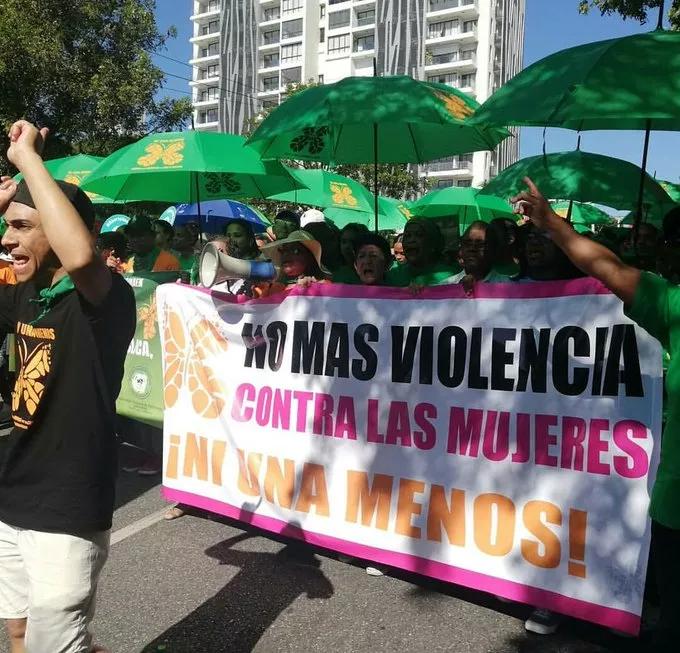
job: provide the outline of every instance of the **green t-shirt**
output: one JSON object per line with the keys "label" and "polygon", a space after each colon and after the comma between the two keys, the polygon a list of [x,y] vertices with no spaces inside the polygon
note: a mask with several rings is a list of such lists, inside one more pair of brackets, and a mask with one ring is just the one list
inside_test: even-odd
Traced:
{"label": "green t-shirt", "polygon": [[333,283],[338,283],[356,285],[361,283],[355,270],[346,265],[342,265],[332,272],[332,277]]}
{"label": "green t-shirt", "polygon": [[669,528],[680,530],[680,287],[672,285],[661,277],[643,271],[633,304],[625,310],[625,314],[661,342],[662,346],[670,352],[670,358],[666,379],[666,389],[668,397],[667,421],[662,440],[661,459],[652,493],[650,512],[652,519]]}
{"label": "green t-shirt", "polygon": [[460,271],[460,267],[446,262],[438,262],[417,275],[413,275],[411,269],[408,264],[401,265],[388,271],[386,278],[386,285],[394,287],[407,287],[412,283],[418,283],[427,286],[439,285],[447,279]]}
{"label": "green t-shirt", "polygon": [[498,273],[507,277],[514,279],[518,277],[520,273],[520,265],[514,262],[515,261],[508,263],[495,265],[494,270]]}

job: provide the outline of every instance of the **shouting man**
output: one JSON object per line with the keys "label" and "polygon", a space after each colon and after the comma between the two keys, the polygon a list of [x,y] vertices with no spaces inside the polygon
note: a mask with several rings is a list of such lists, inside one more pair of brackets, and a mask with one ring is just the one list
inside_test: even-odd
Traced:
{"label": "shouting man", "polygon": [[79,187],[53,180],[40,158],[46,131],[21,120],[11,127],[8,157],[24,176],[20,185],[6,179],[0,186],[0,213],[4,212],[8,228],[1,241],[11,255],[18,286],[0,286],[0,331],[15,331],[18,356],[17,378],[13,400],[13,429],[7,437],[0,437],[0,618],[7,618],[13,653],[88,653],[92,647],[89,630],[98,578],[107,557],[113,508],[116,466],[115,401],[120,389],[126,351],[135,329],[134,293],[123,278],[111,272],[95,250],[90,232],[94,219],[93,205]]}

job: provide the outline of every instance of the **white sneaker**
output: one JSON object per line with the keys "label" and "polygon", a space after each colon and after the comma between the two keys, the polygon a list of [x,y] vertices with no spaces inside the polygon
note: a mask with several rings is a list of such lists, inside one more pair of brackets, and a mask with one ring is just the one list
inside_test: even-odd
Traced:
{"label": "white sneaker", "polygon": [[525,629],[530,632],[541,635],[550,635],[556,632],[562,619],[561,615],[542,608],[535,608],[525,623]]}

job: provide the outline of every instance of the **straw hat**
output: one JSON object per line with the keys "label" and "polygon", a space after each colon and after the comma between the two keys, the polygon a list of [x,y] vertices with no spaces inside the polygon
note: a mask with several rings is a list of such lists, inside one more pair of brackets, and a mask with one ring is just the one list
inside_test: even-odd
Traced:
{"label": "straw hat", "polygon": [[321,271],[325,274],[329,274],[328,270],[321,264],[321,256],[322,248],[320,243],[314,239],[312,235],[303,230],[295,230],[287,238],[264,245],[259,249],[277,266],[281,265],[282,256],[279,250],[282,246],[299,243],[310,251]]}

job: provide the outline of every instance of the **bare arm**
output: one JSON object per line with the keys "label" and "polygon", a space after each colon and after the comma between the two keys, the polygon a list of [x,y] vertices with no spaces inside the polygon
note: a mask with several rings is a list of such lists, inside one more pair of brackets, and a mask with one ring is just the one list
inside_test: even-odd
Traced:
{"label": "bare arm", "polygon": [[520,202],[519,213],[530,218],[536,226],[547,231],[556,243],[576,266],[586,274],[600,281],[623,301],[627,306],[631,305],[635,297],[641,276],[641,270],[626,264],[607,248],[579,234],[564,220],[554,212],[547,201],[529,178],[524,178],[530,190],[522,193],[510,201]]}
{"label": "bare arm", "polygon": [[22,172],[40,217],[42,228],[51,247],[80,294],[92,305],[97,306],[103,302],[111,287],[111,273],[95,251],[91,235],[77,211],[55,182],[45,167],[40,154],[46,131],[39,132],[34,126],[25,121],[18,121],[12,127],[9,134],[11,142],[7,157]]}

